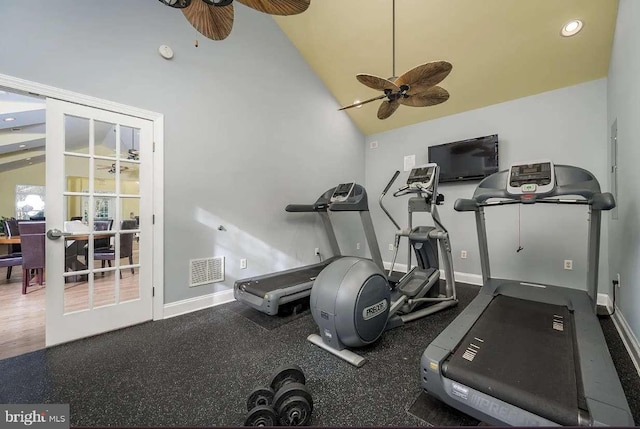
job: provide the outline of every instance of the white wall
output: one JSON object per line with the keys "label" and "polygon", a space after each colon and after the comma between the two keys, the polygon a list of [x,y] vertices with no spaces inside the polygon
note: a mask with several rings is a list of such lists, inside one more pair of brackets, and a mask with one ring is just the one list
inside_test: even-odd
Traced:
{"label": "white wall", "polygon": [[[516,160],[549,158],[558,164],[576,165],[594,173],[605,191],[607,187],[606,81],[601,79],[426,122],[367,137],[367,142],[378,141],[378,149],[366,149],[366,185],[370,193],[381,192],[395,170],[403,170],[403,156],[415,154],[417,164],[428,162],[428,146],[493,134],[499,134],[499,162],[502,170]],[[538,206],[521,206],[521,234],[524,250],[516,254],[518,239],[517,219],[518,205],[486,209],[486,215],[492,276],[556,284],[585,289],[586,281],[587,211],[584,206]],[[447,198],[439,210],[443,223],[450,230],[455,271],[480,275],[480,269],[475,218],[471,212],[454,212],[453,203],[458,198],[470,198],[478,182],[440,185],[440,190]],[[378,207],[372,214],[383,252],[383,259],[390,261],[393,253],[386,249],[393,240],[394,228]],[[600,290],[607,285],[607,222],[603,222],[600,274]],[[406,199],[387,197],[392,214],[402,225],[406,225]],[[564,259],[573,259],[573,272],[562,269]],[[427,223],[428,215],[421,214],[415,218],[414,225]],[[394,187],[399,187],[406,179],[408,173],[402,173]],[[459,258],[462,249],[468,252],[468,259]],[[401,252],[399,262],[404,263],[406,252]],[[465,94],[453,94],[454,98]]]}
{"label": "white wall", "polygon": [[618,220],[612,220],[609,215],[609,260],[612,280],[618,272],[621,277],[621,287],[618,294],[617,305],[636,336],[640,333],[640,315],[637,310],[640,300],[640,192],[637,187],[640,182],[640,169],[638,165],[640,158],[640,30],[637,25],[640,20],[640,2],[633,0],[620,0],[608,81],[608,130],[617,118],[618,125]]}
{"label": "white wall", "polygon": [[[236,3],[234,29],[227,41],[213,42],[199,35],[200,47],[194,48],[196,33],[180,11],[165,6],[156,0],[82,0],[23,0],[2,3],[0,14],[0,73],[6,74],[150,110],[165,114],[165,302],[172,302],[210,293],[222,285],[188,288],[188,260],[194,258],[225,255],[227,271],[225,286],[231,286],[237,278],[269,272],[316,260],[314,247],[327,248],[320,221],[311,215],[287,214],[283,209],[289,202],[310,203],[339,181],[364,180],[363,137],[329,93],[271,17]],[[174,60],[166,61],[156,53],[161,44],[168,44],[175,50]],[[239,271],[239,258],[248,258],[248,269]],[[217,231],[218,225],[225,225],[226,232]]]}

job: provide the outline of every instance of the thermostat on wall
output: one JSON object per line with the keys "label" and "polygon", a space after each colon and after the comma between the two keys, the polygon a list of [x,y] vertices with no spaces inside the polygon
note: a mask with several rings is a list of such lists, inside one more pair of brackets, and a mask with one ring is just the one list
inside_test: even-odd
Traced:
{"label": "thermostat on wall", "polygon": [[172,49],[168,46],[166,45],[161,45],[159,48],[159,52],[162,57],[166,59],[172,59],[174,54]]}

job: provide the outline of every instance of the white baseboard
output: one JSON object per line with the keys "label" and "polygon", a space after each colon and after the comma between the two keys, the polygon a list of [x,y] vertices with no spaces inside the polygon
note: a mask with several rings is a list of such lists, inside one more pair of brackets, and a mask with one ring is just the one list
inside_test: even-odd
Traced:
{"label": "white baseboard", "polygon": [[166,304],[164,306],[164,319],[165,319],[204,309],[230,302],[234,300],[234,294],[232,289],[230,289],[206,295]]}
{"label": "white baseboard", "polygon": [[615,326],[628,352],[639,375],[640,375],[640,345],[637,338],[631,329],[620,309],[617,306],[615,313],[612,317]]}
{"label": "white baseboard", "polygon": [[[396,263],[394,266],[394,271],[396,271],[406,273],[407,271],[407,265],[405,264]],[[391,267],[391,263],[389,262],[383,262],[383,264],[386,270],[389,270]]]}
{"label": "white baseboard", "polygon": [[601,306],[605,306],[608,312],[611,313],[613,310],[613,305],[610,297],[608,294],[598,293],[597,298],[597,305]]}
{"label": "white baseboard", "polygon": [[[482,286],[482,276],[478,274],[465,273],[461,272],[454,272],[454,278],[456,282]],[[407,265],[405,264],[396,263],[393,270],[406,273],[407,271]],[[392,263],[388,262],[383,262],[384,266],[386,270],[390,269]],[[440,270],[441,279],[447,279],[443,269]]]}
{"label": "white baseboard", "polygon": [[[481,286],[483,285],[482,275],[469,273],[457,272],[454,271],[454,280],[457,282],[474,285]],[[441,278],[446,280],[446,276],[443,270],[441,268]]]}

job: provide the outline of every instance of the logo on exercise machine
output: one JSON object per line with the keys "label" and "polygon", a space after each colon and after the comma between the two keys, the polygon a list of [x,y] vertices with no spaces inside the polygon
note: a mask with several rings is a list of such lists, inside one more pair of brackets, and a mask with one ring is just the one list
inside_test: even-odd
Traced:
{"label": "logo on exercise machine", "polygon": [[387,310],[388,306],[387,300],[383,298],[383,300],[375,304],[370,306],[363,309],[362,315],[364,320],[368,320],[373,318],[383,313]]}

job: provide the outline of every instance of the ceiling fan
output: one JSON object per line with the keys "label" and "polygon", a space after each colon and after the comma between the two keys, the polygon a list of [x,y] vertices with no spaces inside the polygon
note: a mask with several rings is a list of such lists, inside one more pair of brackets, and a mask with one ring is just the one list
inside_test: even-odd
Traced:
{"label": "ceiling fan", "polygon": [[[116,163],[114,163],[109,166],[108,165],[102,166],[97,167],[98,170],[105,170],[110,174],[115,174],[117,170],[116,169]],[[130,167],[126,166],[120,166],[120,171],[121,173],[126,171],[130,169]]]}
{"label": "ceiling fan", "polygon": [[343,110],[359,106],[378,100],[384,100],[378,109],[377,116],[381,120],[390,117],[401,104],[413,107],[425,107],[440,104],[450,99],[448,91],[436,85],[446,78],[452,69],[451,63],[444,61],[436,61],[423,64],[412,69],[397,77],[395,71],[395,0],[393,0],[393,37],[392,68],[393,76],[387,79],[369,74],[356,74],[357,80],[370,88],[385,92],[381,95],[364,101],[359,101],[347,106],[342,107],[338,110]]}
{"label": "ceiling fan", "polygon": [[[183,14],[196,30],[208,38],[215,40],[223,40],[230,34],[233,24],[234,17],[233,0],[159,0],[164,4],[174,8],[183,9]],[[303,12],[310,6],[310,0],[236,0],[246,6],[267,14],[285,16],[298,14]]]}

